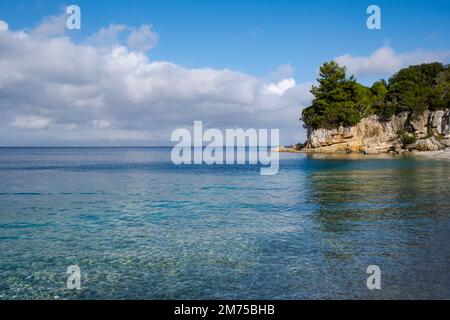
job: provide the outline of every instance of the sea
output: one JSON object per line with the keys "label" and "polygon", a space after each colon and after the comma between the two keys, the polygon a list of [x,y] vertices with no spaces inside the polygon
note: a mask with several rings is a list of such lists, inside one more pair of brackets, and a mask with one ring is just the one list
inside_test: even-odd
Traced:
{"label": "sea", "polygon": [[[105,147],[101,148],[0,148],[0,299],[450,299],[450,161],[398,156],[386,156],[280,154],[279,174],[266,176],[260,174],[260,165],[174,165],[171,160],[171,147]],[[374,275],[380,280],[376,288],[371,285]],[[80,273],[71,273],[74,266]]]}

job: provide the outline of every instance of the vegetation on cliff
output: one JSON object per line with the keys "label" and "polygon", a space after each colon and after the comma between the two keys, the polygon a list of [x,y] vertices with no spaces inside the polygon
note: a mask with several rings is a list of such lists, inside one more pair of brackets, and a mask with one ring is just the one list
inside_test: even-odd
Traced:
{"label": "vegetation on cliff", "polygon": [[445,65],[438,63],[423,64],[402,69],[390,78],[388,83],[384,80],[377,81],[371,87],[367,87],[357,82],[354,76],[347,77],[345,67],[339,66],[336,62],[332,61],[323,64],[320,68],[320,73],[317,86],[313,86],[311,92],[314,96],[311,106],[303,110],[302,119],[307,127],[312,129],[323,128],[331,129],[343,126],[355,126],[361,119],[374,114],[378,115],[381,119],[388,120],[392,115],[406,111],[416,116],[427,110],[437,110],[450,108],[450,65]]}

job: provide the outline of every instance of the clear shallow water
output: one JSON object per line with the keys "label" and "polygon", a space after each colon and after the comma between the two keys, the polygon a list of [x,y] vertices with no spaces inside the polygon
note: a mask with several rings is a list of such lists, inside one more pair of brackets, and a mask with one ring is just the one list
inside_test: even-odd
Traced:
{"label": "clear shallow water", "polygon": [[[219,299],[400,298],[450,298],[450,161],[417,160],[409,158],[364,158],[358,157],[314,158],[301,154],[281,154],[280,173],[275,176],[260,176],[258,166],[176,166],[170,163],[170,148],[0,148],[0,298],[67,299],[107,298],[170,299]],[[82,271],[82,288],[79,292],[66,289],[66,268],[75,263]],[[368,264],[380,265],[382,276],[382,290],[369,291],[366,286]]]}

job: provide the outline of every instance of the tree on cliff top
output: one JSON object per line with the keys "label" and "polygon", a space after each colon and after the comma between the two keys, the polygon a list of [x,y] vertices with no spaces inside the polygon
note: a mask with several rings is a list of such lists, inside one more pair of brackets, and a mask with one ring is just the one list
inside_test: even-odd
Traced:
{"label": "tree on cliff top", "polygon": [[382,120],[388,120],[395,114],[405,111],[417,115],[427,110],[436,110],[450,108],[450,65],[444,65],[440,63],[431,63],[412,66],[402,69],[390,78],[388,84],[383,80],[377,81],[369,88],[356,82],[354,76],[346,78],[346,69],[333,61],[322,64],[320,68],[320,76],[317,80],[319,84],[310,90],[314,97],[311,106],[303,110],[301,120],[303,120],[306,126],[313,129],[322,128],[332,129],[341,126],[352,126],[356,124],[363,118],[373,114],[379,115]]}
{"label": "tree on cliff top", "polygon": [[433,63],[417,65],[402,69],[390,78],[389,83],[389,90],[387,100],[395,104],[396,108],[396,112],[407,111],[415,114],[419,114],[426,110],[434,110],[448,108],[450,100],[450,67],[437,62]]}
{"label": "tree on cliff top", "polygon": [[302,119],[306,126],[313,128],[335,128],[341,126],[351,126],[357,124],[361,118],[361,113],[358,109],[358,94],[364,96],[354,77],[346,78],[346,68],[339,66],[336,62],[332,61],[323,64],[320,68],[320,76],[317,80],[320,85],[312,87],[311,92],[314,96],[311,106],[303,110],[302,115]]}

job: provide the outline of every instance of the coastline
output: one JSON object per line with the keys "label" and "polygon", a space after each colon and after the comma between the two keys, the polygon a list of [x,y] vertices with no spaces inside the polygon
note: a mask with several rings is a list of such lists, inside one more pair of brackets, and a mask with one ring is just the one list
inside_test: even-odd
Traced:
{"label": "coastline", "polygon": [[436,151],[416,151],[411,153],[411,155],[425,158],[436,159],[449,159],[450,161],[450,148],[447,148],[447,149]]}
{"label": "coastline", "polygon": [[[410,152],[405,150],[404,152],[398,154],[388,153],[378,153],[378,155],[394,155],[411,156],[430,159],[446,159],[450,160],[450,147],[442,150],[436,151],[419,151],[415,150]],[[371,154],[365,154],[362,152],[351,152],[347,153],[341,152],[319,152],[312,149],[298,149],[291,147],[284,147],[280,146],[271,150],[274,152],[285,153],[298,153],[320,155],[359,155],[368,156]]]}

